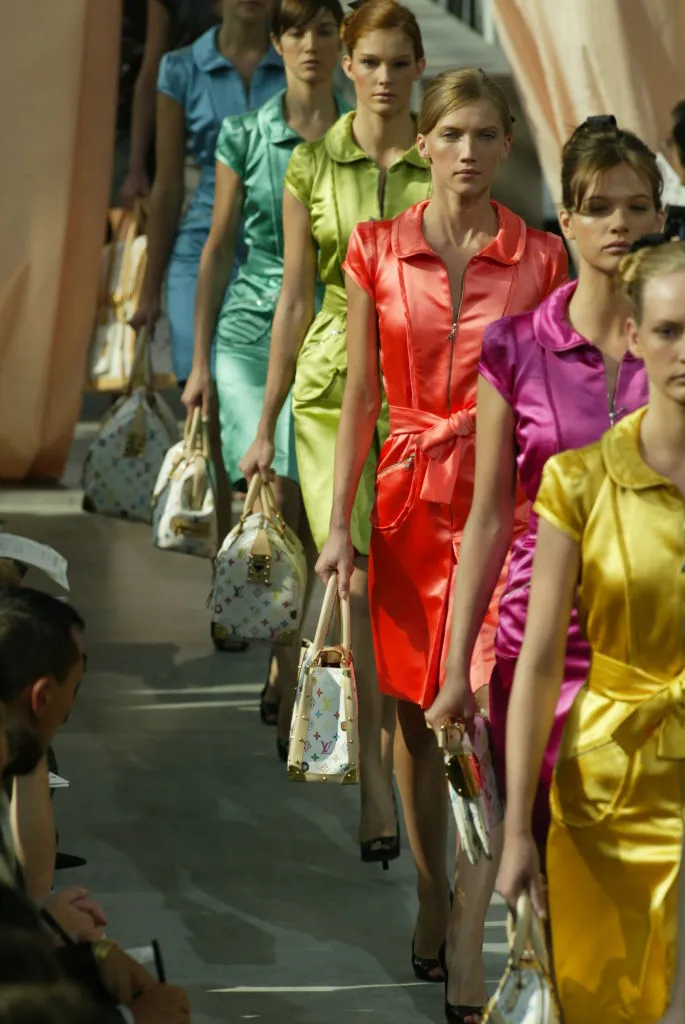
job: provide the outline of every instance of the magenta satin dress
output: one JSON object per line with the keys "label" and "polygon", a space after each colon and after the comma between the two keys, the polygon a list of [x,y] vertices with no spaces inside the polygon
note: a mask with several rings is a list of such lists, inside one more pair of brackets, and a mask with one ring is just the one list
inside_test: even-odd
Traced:
{"label": "magenta satin dress", "polygon": [[[491,325],[484,334],[479,373],[497,390],[514,411],[519,483],[531,503],[535,501],[545,463],[551,455],[593,443],[615,422],[648,402],[648,386],[643,364],[627,352],[619,367],[613,408],[610,404],[602,354],[570,326],[566,310],[577,282],[562,285],[533,311],[505,318]],[[504,793],[504,752],[507,709],[515,667],[523,641],[538,519],[531,513],[528,530],[514,542],[506,586],[499,608],[499,623],[495,643],[496,661],[490,688],[491,728],[499,781]],[[588,673],[590,650],[582,634],[574,611],[569,631],[563,684],[550,739],[545,753],[534,815],[534,830],[539,843],[544,846],[549,823],[549,789],[566,715]]]}

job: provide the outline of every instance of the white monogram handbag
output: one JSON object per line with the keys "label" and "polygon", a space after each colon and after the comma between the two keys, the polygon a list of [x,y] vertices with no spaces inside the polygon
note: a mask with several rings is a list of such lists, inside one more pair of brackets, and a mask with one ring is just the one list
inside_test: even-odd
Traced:
{"label": "white monogram handbag", "polygon": [[125,392],[104,417],[84,463],[82,480],[84,510],[104,515],[148,522],[152,522],[152,492],[168,448],[178,440],[178,428],[173,414],[161,397],[155,393],[152,383],[147,333],[143,328],[139,333],[135,359]]}
{"label": "white monogram handbag", "polygon": [[300,540],[277,512],[271,487],[256,473],[250,484],[239,523],[227,535],[215,559],[213,588],[210,600],[213,608],[212,629],[215,639],[241,640],[296,644],[299,640],[307,580],[306,557]]}
{"label": "white monogram handbag", "polygon": [[529,893],[522,893],[518,901],[515,921],[509,912],[507,927],[510,952],[508,965],[495,993],[487,1006],[483,1019],[484,1024],[559,1024],[561,1017],[558,1003],[549,972],[549,959],[542,924],[532,908]]}
{"label": "white monogram handbag", "polygon": [[[147,263],[146,212],[143,202],[138,201],[133,210],[113,209],[109,212],[111,238],[103,248],[101,259],[100,288],[96,321],[91,342],[87,391],[122,391],[126,386],[131,374],[136,348],[136,334],[128,323],[137,308]],[[156,388],[173,387],[176,383],[172,368],[170,338],[163,318],[155,332],[155,341],[151,354],[153,378]]]}
{"label": "white monogram handbag", "polygon": [[438,745],[443,751],[451,801],[460,842],[470,862],[475,865],[483,854],[488,859],[492,858],[490,837],[492,828],[503,820],[503,806],[498,794],[488,737],[488,727],[486,719],[480,715],[475,715],[472,736],[466,731],[463,724],[453,723],[443,726],[438,735]]}
{"label": "white monogram handbag", "polygon": [[209,447],[206,427],[202,421],[200,408],[196,408],[187,419],[183,440],[170,448],[165,457],[152,496],[153,522],[153,539],[156,547],[204,558],[214,558],[217,548],[217,521],[215,495],[211,477]]}
{"label": "white monogram handbag", "polygon": [[[329,580],[315,637],[313,643],[303,642],[298,675],[298,686],[292,719],[287,769],[289,779],[296,781],[353,784],[359,782],[359,747],[357,693],[350,642],[350,615],[349,600],[338,600],[338,576],[334,576]],[[326,640],[335,608],[339,602],[342,642],[333,646],[326,646]]]}

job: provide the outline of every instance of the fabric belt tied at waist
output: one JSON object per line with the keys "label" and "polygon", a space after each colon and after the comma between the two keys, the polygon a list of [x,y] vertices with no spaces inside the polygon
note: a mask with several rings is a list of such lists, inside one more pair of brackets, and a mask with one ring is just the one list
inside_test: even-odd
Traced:
{"label": "fabric belt tied at waist", "polygon": [[334,316],[339,316],[346,317],[347,309],[347,302],[346,291],[344,287],[335,285],[327,285],[325,289],[322,305],[322,310]]}
{"label": "fabric belt tied at waist", "polygon": [[[633,754],[647,742],[653,733],[657,731],[657,756],[670,760],[685,760],[685,670],[675,678],[666,682],[639,669],[601,654],[593,653],[588,685],[590,690],[617,702],[637,705],[613,732],[613,739],[629,754]],[[629,698],[626,693],[626,682],[630,687]]]}
{"label": "fabric belt tied at waist", "polygon": [[421,491],[421,499],[431,502],[451,503],[458,477],[463,446],[466,440],[475,434],[476,426],[475,403],[444,417],[412,408],[390,406],[390,432],[392,436],[415,436],[418,449],[424,453],[429,460]]}

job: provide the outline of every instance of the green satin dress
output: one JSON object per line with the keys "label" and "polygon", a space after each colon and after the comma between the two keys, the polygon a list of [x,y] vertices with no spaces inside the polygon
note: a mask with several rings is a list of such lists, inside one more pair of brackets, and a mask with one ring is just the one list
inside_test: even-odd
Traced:
{"label": "green satin dress", "polygon": [[[323,306],[311,325],[299,354],[292,398],[298,468],[304,501],[314,539],[319,551],[327,538],[332,504],[334,455],[345,382],[347,362],[346,335],[346,299],[342,267],[350,235],[359,222],[392,218],[431,195],[430,165],[420,157],[414,145],[388,168],[381,204],[379,166],[359,147],[352,134],[353,111],[342,116],[319,141],[300,145],[292,155],[285,179],[286,188],[310,211],[312,232],[318,248],[318,274],[325,287]],[[374,499],[375,468],[380,447],[388,433],[388,414],[385,402],[376,433],[376,439],[365,465],[352,514],[351,531],[355,550],[368,554],[371,528],[370,515]]]}
{"label": "green satin dress", "polygon": [[[282,89],[255,112],[226,118],[223,122],[216,148],[216,159],[232,170],[241,178],[243,186],[243,231],[248,254],[229,290],[218,321],[216,336],[216,379],[218,395],[223,459],[230,479],[235,484],[241,477],[238,463],[256,436],[264,397],[273,318],[282,285],[284,246],[282,216],[283,181],[292,152],[303,140],[285,121],[283,107],[285,93]],[[274,470],[279,475],[298,480],[291,406],[289,397],[278,420],[276,429]],[[350,108],[346,101],[335,97],[339,113]],[[324,287],[318,285],[317,309],[321,303]]]}

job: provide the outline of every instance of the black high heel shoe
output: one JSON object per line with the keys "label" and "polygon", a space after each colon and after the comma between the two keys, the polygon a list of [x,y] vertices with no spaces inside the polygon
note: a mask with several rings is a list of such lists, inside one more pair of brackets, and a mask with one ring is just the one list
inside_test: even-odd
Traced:
{"label": "black high heel shoe", "polygon": [[377,838],[360,842],[361,861],[365,863],[381,863],[384,871],[388,870],[390,861],[398,859],[401,851],[400,834],[400,825],[395,796],[393,792],[393,801],[395,805],[395,812],[396,832],[394,836]]}
{"label": "black high heel shoe", "polygon": [[266,696],[270,688],[270,677],[272,664],[274,659],[272,654],[269,665],[266,681],[260,695],[260,703],[259,707],[260,713],[260,718],[263,724],[268,725],[278,725],[280,699],[274,700],[267,700]]}
{"label": "black high heel shoe", "polygon": [[[445,979],[444,968],[440,958],[440,953],[436,958],[420,957],[415,954],[415,936],[412,940],[411,961],[413,971],[417,979],[423,982],[445,984]],[[450,890],[449,901],[451,909],[453,905],[454,893]],[[441,975],[437,976],[433,972],[437,971],[441,971]]]}
{"label": "black high heel shoe", "polygon": [[477,1017],[480,1021],[484,1012],[484,1008],[480,1006],[456,1005],[449,1002],[447,998],[448,984],[448,974],[446,958],[446,941],[441,946],[438,956],[439,963],[444,973],[445,995],[445,1002],[444,1007],[446,1024],[471,1024],[469,1018]]}

